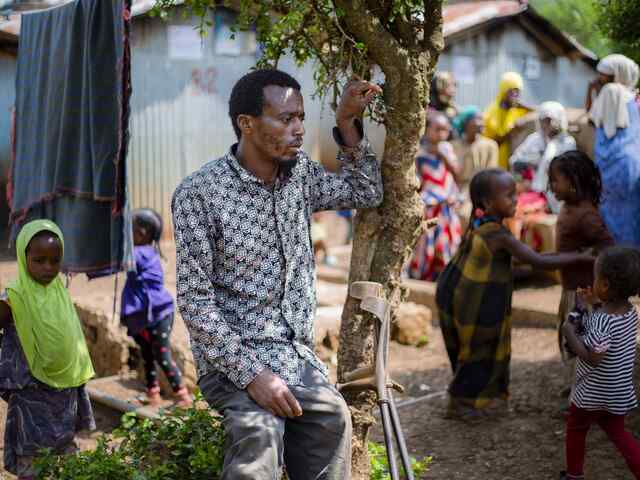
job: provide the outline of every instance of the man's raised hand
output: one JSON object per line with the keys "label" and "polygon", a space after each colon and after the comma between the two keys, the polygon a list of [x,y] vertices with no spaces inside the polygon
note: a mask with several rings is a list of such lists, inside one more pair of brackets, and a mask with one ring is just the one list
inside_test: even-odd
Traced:
{"label": "man's raised hand", "polygon": [[382,93],[382,88],[373,83],[355,78],[346,84],[336,112],[336,117],[337,121],[348,120],[361,117],[368,104],[371,103],[376,96]]}

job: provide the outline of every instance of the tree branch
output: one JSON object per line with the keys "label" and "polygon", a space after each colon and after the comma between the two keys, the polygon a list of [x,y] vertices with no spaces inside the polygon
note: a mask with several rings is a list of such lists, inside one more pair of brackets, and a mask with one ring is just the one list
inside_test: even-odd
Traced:
{"label": "tree branch", "polygon": [[418,46],[417,37],[417,33],[414,29],[411,24],[411,19],[401,18],[397,18],[395,22],[398,33],[398,35],[404,44],[409,48],[414,48]]}
{"label": "tree branch", "polygon": [[335,24],[338,29],[342,34],[345,39],[350,41],[355,46],[358,42],[354,39],[348,34],[345,31],[340,23],[340,19],[335,9],[335,2],[334,4],[334,16]]}
{"label": "tree branch", "polygon": [[[318,2],[315,0],[311,2],[311,7],[313,11],[314,11],[319,22],[325,30],[326,39],[328,44],[330,42],[333,31],[332,27],[336,27],[335,23],[331,19],[331,15],[327,14],[328,13],[322,10]],[[335,8],[333,5],[332,11],[335,13]],[[335,30],[337,31],[337,26]]]}
{"label": "tree branch", "polygon": [[306,31],[302,31],[302,34],[305,39],[307,43],[315,52],[315,57],[320,63],[328,74],[330,74],[332,69],[323,57],[322,52],[322,45],[316,44],[314,40],[310,37]]}
{"label": "tree branch", "polygon": [[291,31],[281,40],[283,44],[287,44],[305,33],[306,29],[310,22],[313,18],[311,14],[306,14],[303,21],[296,29]]}
{"label": "tree branch", "polygon": [[416,35],[410,18],[397,18],[391,23],[390,18],[394,1],[386,0],[367,0],[368,9],[373,15],[379,19],[383,27],[406,46],[410,48],[417,46]]}
{"label": "tree branch", "polygon": [[378,18],[379,18],[383,26],[387,27],[392,9],[393,0],[367,0],[367,3],[369,11]]}
{"label": "tree branch", "polygon": [[444,47],[444,39],[442,34],[443,24],[443,18],[442,14],[443,8],[443,0],[424,0],[424,31],[422,43],[425,50],[429,50],[430,46],[440,52]]}
{"label": "tree branch", "polygon": [[384,70],[389,70],[400,67],[408,62],[407,52],[393,35],[385,29],[380,20],[369,11],[364,0],[335,0],[335,4],[344,12],[343,18],[350,31],[355,37],[366,45],[370,58]]}

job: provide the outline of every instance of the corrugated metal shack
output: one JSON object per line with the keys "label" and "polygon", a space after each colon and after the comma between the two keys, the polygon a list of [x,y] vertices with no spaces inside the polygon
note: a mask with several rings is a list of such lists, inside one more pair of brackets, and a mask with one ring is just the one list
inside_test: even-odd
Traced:
{"label": "corrugated metal shack", "polygon": [[[194,29],[196,19],[184,16],[179,6],[167,22],[148,16],[155,0],[133,0],[132,47],[132,111],[130,127],[129,188],[133,207],[150,206],[162,213],[166,224],[170,225],[170,200],[173,190],[182,178],[208,161],[224,154],[235,139],[228,117],[227,103],[233,83],[254,65],[260,52],[252,32],[238,34],[235,40],[228,39],[235,13],[221,8],[215,14],[213,32],[202,40]],[[510,69],[523,73],[526,83],[525,98],[533,104],[548,100],[558,100],[569,106],[580,106],[588,82],[594,74],[595,57],[520,1],[466,1],[448,6],[444,10],[446,46],[439,65],[439,69],[452,71],[459,77],[458,104],[463,105],[471,103],[484,107],[494,98],[501,73]],[[305,151],[329,165],[336,150],[331,134],[333,114],[312,97],[314,87],[311,64],[300,70],[286,57],[278,66],[292,74],[302,83],[307,113]],[[0,20],[0,168],[5,180],[9,162],[9,110],[14,98],[15,54],[19,37],[19,16]],[[368,127],[368,135],[377,152],[382,153],[385,133],[383,127]]]}
{"label": "corrugated metal shack", "polygon": [[588,83],[595,74],[596,56],[541,16],[524,1],[466,1],[447,6],[444,10],[444,31],[446,39],[446,46],[438,65],[438,69],[452,71],[458,80],[458,105],[473,104],[484,107],[492,101],[497,93],[499,77],[506,71],[515,71],[523,75],[525,83],[524,96],[531,104],[539,104],[548,100],[556,100],[568,107],[583,107]]}

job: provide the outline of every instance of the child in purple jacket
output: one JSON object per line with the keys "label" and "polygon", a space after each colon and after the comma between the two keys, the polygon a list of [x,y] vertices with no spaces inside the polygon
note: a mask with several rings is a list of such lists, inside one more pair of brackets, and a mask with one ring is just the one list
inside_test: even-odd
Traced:
{"label": "child in purple jacket", "polygon": [[174,317],[174,300],[164,286],[164,276],[161,263],[159,244],[162,232],[163,223],[159,214],[151,209],[136,209],[132,214],[134,249],[136,271],[128,272],[126,283],[122,293],[121,310],[121,321],[127,327],[128,333],[140,347],[146,373],[147,391],[147,400],[150,405],[158,405],[161,400],[156,362],[164,372],[174,392],[179,407],[189,407],[192,403],[192,398],[188,390],[182,383],[182,375],[172,358],[170,338]]}

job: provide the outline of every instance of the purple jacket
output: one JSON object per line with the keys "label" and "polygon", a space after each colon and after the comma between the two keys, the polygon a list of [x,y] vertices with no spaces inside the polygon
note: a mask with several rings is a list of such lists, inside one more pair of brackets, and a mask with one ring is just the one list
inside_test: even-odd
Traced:
{"label": "purple jacket", "polygon": [[135,246],[134,253],[137,271],[128,272],[125,286],[122,293],[121,306],[121,317],[132,335],[149,326],[154,324],[174,313],[174,300],[164,286],[164,277],[159,254],[153,246]]}

